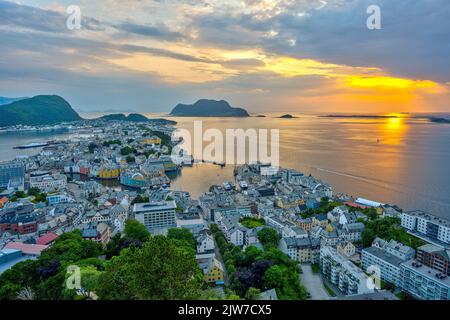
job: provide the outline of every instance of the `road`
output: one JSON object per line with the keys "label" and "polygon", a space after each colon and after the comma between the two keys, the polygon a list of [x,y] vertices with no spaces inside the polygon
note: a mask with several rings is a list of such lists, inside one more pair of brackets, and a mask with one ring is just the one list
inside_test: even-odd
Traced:
{"label": "road", "polygon": [[300,276],[302,283],[311,295],[311,300],[326,300],[330,299],[330,297],[326,290],[324,286],[321,278],[319,274],[315,274],[312,272],[311,265],[307,264],[303,264],[301,267],[303,272]]}
{"label": "road", "polygon": [[227,271],[225,267],[225,263],[224,262],[218,246],[214,238],[214,243],[216,259],[218,259],[222,264],[224,271],[224,280],[225,286],[228,286],[229,284],[229,279]]}

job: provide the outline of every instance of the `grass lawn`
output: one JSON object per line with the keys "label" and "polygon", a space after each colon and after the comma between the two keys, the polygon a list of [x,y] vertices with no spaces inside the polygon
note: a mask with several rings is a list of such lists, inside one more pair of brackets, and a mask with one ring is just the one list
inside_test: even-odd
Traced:
{"label": "grass lawn", "polygon": [[260,219],[247,217],[242,219],[239,222],[244,226],[250,229],[266,225],[264,219]]}
{"label": "grass lawn", "polygon": [[336,294],[335,293],[328,285],[324,283],[324,286],[326,290],[331,297],[336,297]]}

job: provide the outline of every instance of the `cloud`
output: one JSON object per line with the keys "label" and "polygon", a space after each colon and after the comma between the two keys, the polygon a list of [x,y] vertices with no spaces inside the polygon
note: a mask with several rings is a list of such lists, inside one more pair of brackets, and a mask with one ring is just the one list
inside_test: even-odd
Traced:
{"label": "cloud", "polygon": [[[65,8],[51,0],[22,0],[23,5],[0,0],[0,42],[3,48],[0,63],[0,87],[4,94],[30,95],[53,90],[66,94],[80,105],[108,104],[108,108],[119,107],[125,100],[143,109],[151,103],[152,110],[168,109],[176,102],[208,96],[226,99],[249,108],[294,108],[298,106],[323,108],[320,98],[329,103],[346,104],[379,107],[369,100],[381,102],[380,108],[395,108],[398,101],[406,108],[410,105],[419,108],[448,108],[448,84],[450,80],[450,42],[450,3],[446,0],[423,1],[397,0],[328,0],[326,6],[319,0],[262,0],[232,1],[204,0],[126,1],[112,0],[79,2],[83,12],[82,31],[67,30]],[[371,31],[366,28],[366,9],[369,4],[378,4],[381,8],[383,30]]]}
{"label": "cloud", "polygon": [[123,23],[114,26],[116,29],[130,33],[162,39],[172,41],[183,39],[184,35],[178,32],[169,31],[163,26],[157,26],[159,27],[153,26],[141,25],[127,22],[129,23]]}

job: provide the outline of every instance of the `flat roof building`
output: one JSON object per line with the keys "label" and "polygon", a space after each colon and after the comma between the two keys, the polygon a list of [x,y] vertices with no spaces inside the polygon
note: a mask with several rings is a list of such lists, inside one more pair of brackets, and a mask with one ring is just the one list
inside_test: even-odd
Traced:
{"label": "flat roof building", "polygon": [[176,210],[176,206],[175,201],[163,201],[161,202],[139,203],[133,205],[133,211],[135,219],[145,225],[150,232],[154,234],[166,233],[169,228],[173,228],[177,227]]}
{"label": "flat roof building", "polygon": [[9,161],[11,162],[6,162],[0,163],[0,188],[7,188],[11,180],[18,179],[22,181],[24,180],[25,176],[25,167],[22,163],[15,161]]}
{"label": "flat roof building", "polygon": [[410,260],[401,264],[400,285],[401,289],[411,295],[418,299],[425,300],[450,300],[450,279],[447,275],[426,266],[414,260]]}
{"label": "flat roof building", "polygon": [[401,216],[401,226],[406,229],[414,233],[427,238],[427,239],[448,245],[450,244],[450,221],[430,214],[424,212],[419,210],[414,211],[403,212]]}

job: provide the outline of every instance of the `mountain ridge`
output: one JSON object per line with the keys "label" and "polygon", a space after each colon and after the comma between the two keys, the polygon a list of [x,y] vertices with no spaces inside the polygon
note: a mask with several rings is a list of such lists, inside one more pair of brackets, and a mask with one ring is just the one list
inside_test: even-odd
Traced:
{"label": "mountain ridge", "polygon": [[0,96],[0,106],[3,105],[9,104],[14,102],[26,99],[28,99],[28,97],[15,97],[17,98],[4,97]]}

